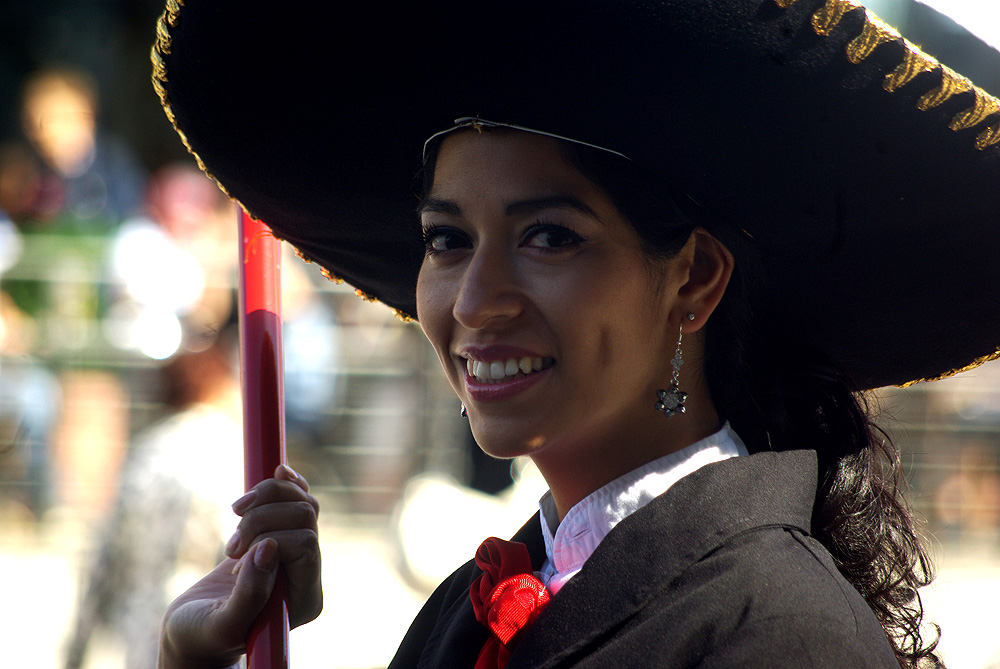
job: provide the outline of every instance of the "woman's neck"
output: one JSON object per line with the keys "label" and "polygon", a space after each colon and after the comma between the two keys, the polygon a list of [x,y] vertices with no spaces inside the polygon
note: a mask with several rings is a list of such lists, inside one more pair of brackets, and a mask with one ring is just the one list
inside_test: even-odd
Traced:
{"label": "woman's neck", "polygon": [[669,419],[661,418],[663,430],[651,435],[646,423],[632,431],[620,431],[610,434],[571,439],[537,451],[531,457],[548,485],[560,520],[576,504],[588,495],[621,476],[647,463],[680,450],[718,431],[723,424],[710,400],[692,395],[688,401],[689,412]]}

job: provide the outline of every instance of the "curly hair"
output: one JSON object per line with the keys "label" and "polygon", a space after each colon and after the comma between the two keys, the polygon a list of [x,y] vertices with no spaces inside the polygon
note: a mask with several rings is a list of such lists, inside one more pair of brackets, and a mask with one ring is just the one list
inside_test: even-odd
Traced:
{"label": "curly hair", "polygon": [[872,396],[860,391],[846,374],[817,352],[774,332],[755,327],[746,277],[738,276],[719,308],[718,318],[711,319],[706,329],[705,373],[715,406],[747,443],[749,451],[801,449],[805,443],[818,452],[819,484],[812,520],[812,534],[828,549],[842,575],[859,591],[877,617],[892,644],[901,667],[943,666],[935,653],[939,629],[927,640],[921,628],[924,613],[918,590],[934,579],[930,557],[920,538],[915,517],[907,501],[898,448],[879,425]]}

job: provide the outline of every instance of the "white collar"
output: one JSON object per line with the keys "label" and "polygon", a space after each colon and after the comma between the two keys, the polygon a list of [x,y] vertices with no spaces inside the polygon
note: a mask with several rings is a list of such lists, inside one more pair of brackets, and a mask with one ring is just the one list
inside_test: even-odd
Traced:
{"label": "white collar", "polygon": [[[662,494],[683,477],[708,464],[747,454],[746,447],[727,422],[719,431],[680,450],[650,462],[618,478],[592,493],[572,507],[560,523],[550,491],[546,492],[539,502],[548,567],[556,581],[549,584],[550,590],[556,590],[580,569],[606,535],[622,520]],[[554,536],[550,527],[557,524]]]}

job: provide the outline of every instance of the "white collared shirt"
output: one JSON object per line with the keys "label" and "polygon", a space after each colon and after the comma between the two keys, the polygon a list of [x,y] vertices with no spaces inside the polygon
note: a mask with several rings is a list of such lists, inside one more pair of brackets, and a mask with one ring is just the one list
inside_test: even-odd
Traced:
{"label": "white collared shirt", "polygon": [[[619,522],[665,492],[678,480],[708,464],[748,454],[745,445],[727,422],[719,431],[680,450],[650,462],[618,478],[592,493],[572,507],[560,523],[550,491],[540,499],[541,523],[547,558],[537,575],[553,596],[579,571],[601,541]],[[555,533],[550,529],[557,525]]]}

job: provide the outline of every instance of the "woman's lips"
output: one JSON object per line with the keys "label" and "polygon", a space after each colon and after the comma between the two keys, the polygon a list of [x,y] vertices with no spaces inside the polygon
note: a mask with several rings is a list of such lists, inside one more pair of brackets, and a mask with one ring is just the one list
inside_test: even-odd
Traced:
{"label": "woman's lips", "polygon": [[532,387],[547,376],[553,367],[549,366],[538,371],[534,371],[528,374],[520,374],[489,382],[484,382],[472,375],[467,370],[465,375],[466,389],[470,399],[475,402],[497,402],[509,399]]}
{"label": "woman's lips", "polygon": [[471,401],[492,402],[507,399],[530,388],[544,377],[555,363],[555,358],[539,355],[536,351],[515,346],[495,344],[486,346],[468,345],[459,350],[457,355],[464,367],[466,386]]}

